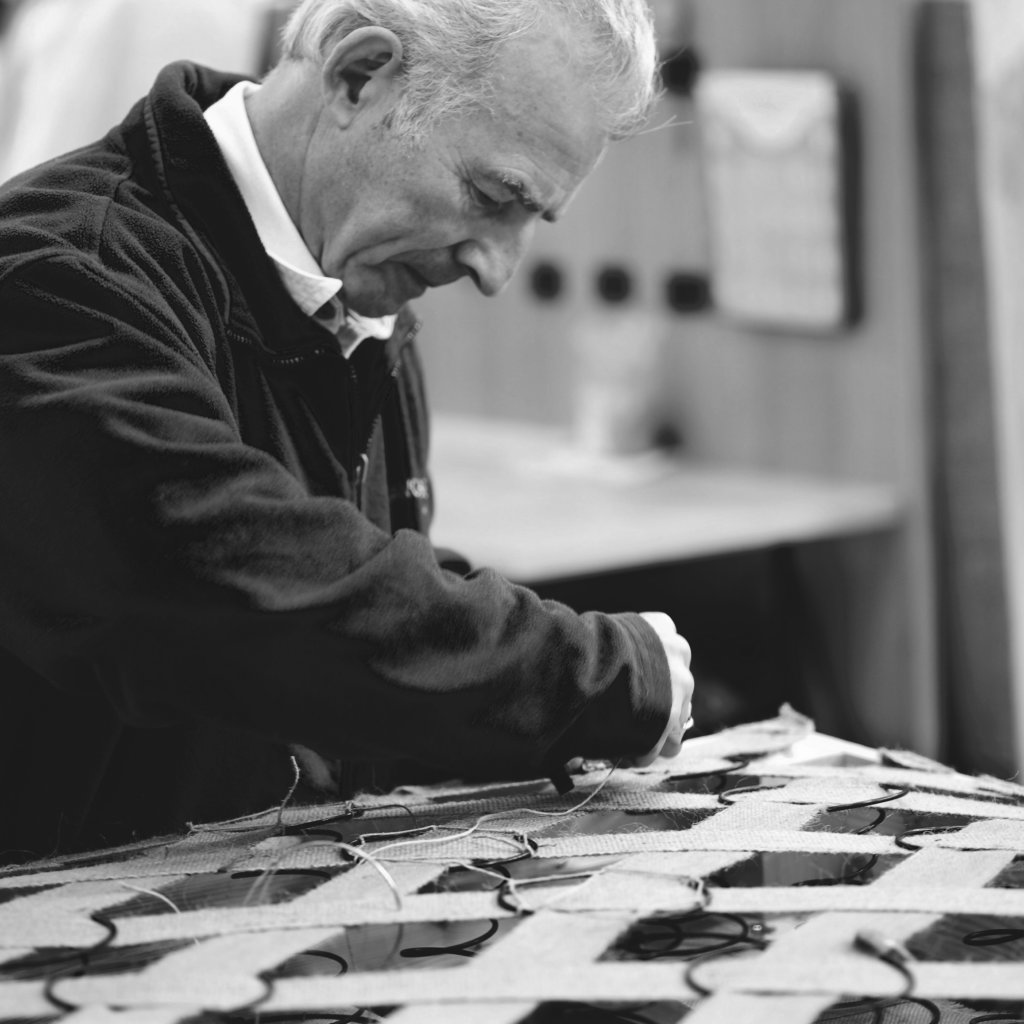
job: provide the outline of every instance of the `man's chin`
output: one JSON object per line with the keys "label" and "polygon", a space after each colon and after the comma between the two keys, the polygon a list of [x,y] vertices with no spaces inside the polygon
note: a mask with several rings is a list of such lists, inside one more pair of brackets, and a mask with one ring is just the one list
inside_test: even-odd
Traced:
{"label": "man's chin", "polygon": [[346,309],[361,316],[374,319],[397,314],[405,303],[405,300],[398,300],[386,297],[367,299],[361,299],[345,295]]}
{"label": "man's chin", "polygon": [[388,275],[387,286],[382,288],[349,289],[345,287],[345,300],[347,308],[363,316],[375,318],[396,314],[406,303],[422,295],[428,285],[425,281],[412,273],[405,271]]}

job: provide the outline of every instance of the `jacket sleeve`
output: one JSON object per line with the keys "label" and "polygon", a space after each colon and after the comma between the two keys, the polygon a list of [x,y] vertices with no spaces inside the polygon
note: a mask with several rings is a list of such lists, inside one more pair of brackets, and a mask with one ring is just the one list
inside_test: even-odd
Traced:
{"label": "jacket sleeve", "polygon": [[346,500],[312,495],[271,456],[242,442],[233,409],[215,373],[214,339],[191,338],[164,305],[85,258],[39,259],[0,285],[0,487],[0,620],[5,646],[60,688],[104,695],[127,722],[142,726],[205,718],[345,758],[412,757],[450,770],[518,774],[541,772],[573,755],[612,757],[639,754],[654,746],[671,706],[668,667],[657,635],[638,615],[576,614],[484,569],[462,577],[440,568],[426,536],[406,529],[391,536],[377,529]]}

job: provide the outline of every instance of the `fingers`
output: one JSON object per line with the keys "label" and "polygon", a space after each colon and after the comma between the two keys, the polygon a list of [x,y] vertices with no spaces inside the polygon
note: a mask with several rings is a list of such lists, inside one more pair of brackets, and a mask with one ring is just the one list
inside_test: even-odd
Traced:
{"label": "fingers", "polygon": [[662,642],[668,664],[672,691],[672,700],[669,719],[662,737],[651,751],[634,761],[635,766],[645,767],[651,764],[657,757],[670,758],[677,756],[681,749],[684,735],[691,717],[691,703],[695,683],[690,668],[692,653],[688,642],[676,632],[676,626],[669,615],[659,612],[648,612],[641,615],[657,633]]}
{"label": "fingers", "polygon": [[670,616],[661,612],[644,612],[639,615],[655,629],[666,648],[666,653],[676,656],[682,659],[684,666],[688,669],[691,663],[692,653],[689,645],[685,638],[678,634],[674,622]]}
{"label": "fingers", "polygon": [[673,758],[680,753],[685,733],[692,723],[691,714],[691,699],[694,683],[692,675],[687,671],[683,681],[684,699],[678,713],[673,713],[669,728],[657,753],[658,758]]}

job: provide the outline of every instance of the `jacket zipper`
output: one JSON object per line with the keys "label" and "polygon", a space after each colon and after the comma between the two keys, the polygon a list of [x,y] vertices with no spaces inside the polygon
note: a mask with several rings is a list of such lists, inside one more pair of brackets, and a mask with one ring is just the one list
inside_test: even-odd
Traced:
{"label": "jacket zipper", "polygon": [[[327,346],[319,346],[301,354],[290,356],[281,356],[262,350],[263,357],[277,365],[293,365],[326,354],[332,350]],[[399,367],[401,352],[405,347],[413,342],[418,335],[421,327],[421,321],[415,320],[409,327],[399,347],[395,365],[391,372],[393,376]],[[225,332],[229,340],[237,342],[249,347],[258,347],[253,339],[233,328],[228,327]]]}
{"label": "jacket zipper", "polygon": [[[362,512],[364,508],[366,481],[368,471],[370,445],[381,423],[381,414],[379,410],[395,388],[402,363],[402,351],[415,340],[421,326],[420,320],[414,320],[406,332],[397,351],[394,364],[388,372],[388,381],[380,390],[381,399],[362,448],[354,460],[354,469],[353,478],[354,492],[353,499],[357,509]],[[350,367],[349,372],[354,386],[358,387],[358,381],[354,369]]]}
{"label": "jacket zipper", "polygon": [[365,492],[366,476],[369,463],[369,456],[368,451],[360,455],[355,469],[354,478],[354,492],[353,499],[356,507],[359,511],[363,511]]}
{"label": "jacket zipper", "polygon": [[[382,418],[378,411],[373,420],[370,430],[362,446],[362,451],[356,454],[354,449],[353,468],[353,502],[358,510],[363,511],[367,473],[369,464],[369,446]],[[389,373],[390,386],[395,385],[401,366],[401,352],[416,339],[421,327],[421,321],[415,319],[408,329],[399,347],[394,364]],[[308,359],[315,358],[330,351],[328,347],[318,347],[300,355],[288,356],[276,356],[264,352],[265,356],[279,366],[295,365]],[[226,332],[229,339],[255,348],[255,341],[229,327]],[[349,374],[354,387],[358,387],[358,379],[350,363]],[[352,432],[354,436],[356,424],[352,423]]]}
{"label": "jacket zipper", "polygon": [[[319,346],[299,355],[287,356],[276,355],[268,352],[264,349],[260,349],[262,357],[276,365],[281,366],[294,365],[326,354],[331,350],[326,346]],[[226,332],[228,339],[250,348],[258,348],[257,343],[252,338],[233,329],[229,328]]]}

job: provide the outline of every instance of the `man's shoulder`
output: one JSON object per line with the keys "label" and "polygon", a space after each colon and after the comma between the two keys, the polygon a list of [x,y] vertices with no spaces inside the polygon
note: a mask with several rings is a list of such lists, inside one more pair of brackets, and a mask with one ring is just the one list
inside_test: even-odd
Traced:
{"label": "man's shoulder", "polygon": [[120,236],[149,238],[172,248],[186,241],[180,230],[180,212],[166,175],[186,166],[190,176],[202,169],[209,185],[218,173],[216,148],[202,121],[202,106],[228,89],[239,77],[186,62],[178,62],[162,69],[151,91],[103,138],[32,168],[0,184],[0,266],[23,252],[38,252],[40,246],[91,253]]}
{"label": "man's shoulder", "polygon": [[16,176],[0,188],[0,279],[25,263],[50,256],[75,254],[83,258],[101,258],[104,247],[120,244],[121,239],[146,237],[164,246],[174,246],[179,234],[161,209],[161,201],[133,177],[131,157],[114,146],[97,144],[55,159]]}

